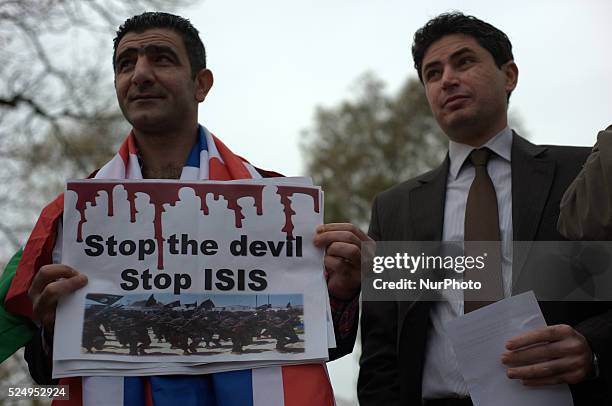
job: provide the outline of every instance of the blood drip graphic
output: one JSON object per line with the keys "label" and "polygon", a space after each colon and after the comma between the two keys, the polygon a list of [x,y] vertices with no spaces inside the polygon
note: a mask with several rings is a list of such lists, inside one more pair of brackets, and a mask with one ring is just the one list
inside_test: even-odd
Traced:
{"label": "blood drip graphic", "polygon": [[319,213],[319,189],[293,186],[277,186],[277,193],[280,197],[281,204],[284,206],[285,220],[285,225],[281,231],[285,232],[288,239],[293,239],[293,232],[294,226],[292,220],[292,218],[295,212],[291,207],[291,201],[288,199],[294,194],[303,194],[311,196],[313,200],[315,213]]}
{"label": "blood drip graphic", "polygon": [[[80,214],[80,219],[77,231],[77,242],[82,242],[82,226],[87,221],[85,217],[85,210],[87,203],[91,203],[93,207],[97,205],[95,199],[100,191],[105,191],[108,196],[108,216],[113,217],[113,199],[112,192],[116,184],[102,183],[69,183],[67,189],[76,192],[78,197],[77,199],[76,208]],[[79,188],[75,188],[77,184]]]}
{"label": "blood drip graphic", "polygon": [[166,184],[162,185],[153,183],[126,183],[124,186],[127,192],[130,206],[130,220],[133,224],[135,221],[136,208],[135,203],[136,193],[143,193],[148,195],[150,199],[150,203],[154,205],[155,210],[154,223],[154,229],[155,239],[157,243],[158,259],[157,269],[163,269],[163,243],[164,241],[162,229],[162,213],[166,211],[162,205],[167,204],[174,206],[179,199],[179,190],[184,186],[179,184]]}
{"label": "blood drip graphic", "polygon": [[209,210],[206,204],[206,197],[208,193],[212,193],[215,200],[218,200],[219,196],[223,196],[228,203],[228,208],[234,211],[236,228],[241,228],[244,217],[241,208],[238,204],[238,200],[244,197],[252,197],[255,202],[257,215],[262,215],[263,211],[262,202],[264,185],[234,185],[212,184],[182,183],[157,183],[141,182],[119,183],[83,182],[69,185],[68,189],[76,192],[78,196],[76,207],[81,216],[77,237],[77,241],[82,243],[82,223],[86,221],[84,211],[87,201],[95,202],[98,191],[106,191],[109,195],[109,216],[112,216],[112,191],[115,186],[122,185],[126,189],[130,206],[130,221],[135,224],[137,211],[135,203],[136,193],[143,193],[149,196],[150,202],[155,207],[154,226],[155,239],[157,243],[158,255],[158,269],[164,269],[163,254],[163,246],[162,213],[165,212],[164,204],[175,206],[179,198],[179,190],[185,187],[192,188],[201,200],[201,210],[204,215],[209,215]]}

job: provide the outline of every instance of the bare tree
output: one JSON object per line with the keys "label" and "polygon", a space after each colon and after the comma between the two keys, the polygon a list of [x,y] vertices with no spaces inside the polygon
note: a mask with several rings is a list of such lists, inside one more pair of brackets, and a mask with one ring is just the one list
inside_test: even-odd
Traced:
{"label": "bare tree", "polygon": [[[0,205],[3,214],[0,220],[0,265],[24,242],[43,205],[62,190],[66,178],[84,177],[111,157],[128,128],[118,109],[114,92],[111,53],[114,33],[120,23],[130,16],[146,11],[175,9],[192,4],[195,0],[0,0]],[[0,365],[0,381],[6,384],[26,386],[32,384],[21,356],[17,354]],[[11,404],[4,393],[0,393],[0,404]]]}
{"label": "bare tree", "polygon": [[119,24],[130,16],[147,10],[172,9],[194,3],[194,0],[135,0],[127,2],[122,0],[0,0],[0,201],[4,214],[0,220],[0,258],[5,258],[20,245],[44,203],[61,191],[65,177],[84,177],[110,157],[128,130],[116,105],[112,82],[111,41]]}

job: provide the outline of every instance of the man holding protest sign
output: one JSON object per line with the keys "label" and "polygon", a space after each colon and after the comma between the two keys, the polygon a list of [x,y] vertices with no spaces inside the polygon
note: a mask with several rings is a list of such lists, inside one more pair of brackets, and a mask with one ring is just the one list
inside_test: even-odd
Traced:
{"label": "man holding protest sign", "polygon": [[[276,173],[258,169],[233,153],[218,139],[198,123],[198,104],[203,102],[213,83],[213,73],[206,68],[204,47],[195,28],[185,19],[169,14],[154,12],[131,17],[121,26],[114,41],[113,61],[116,93],[122,112],[133,128],[115,157],[93,176],[97,179],[140,179],[223,180],[264,178],[280,176]],[[121,378],[121,382],[114,378],[66,379],[65,383],[70,385],[72,399],[80,403],[95,402],[122,384],[121,392],[126,403],[135,399],[161,404],[180,401],[177,392],[201,405],[207,396],[222,405],[225,401],[242,403],[241,399],[250,399],[250,404],[290,404],[300,399],[314,405],[333,405],[333,393],[323,365],[311,364],[278,368],[263,368],[269,375],[261,376],[250,370],[190,377]],[[61,264],[61,221],[64,199],[60,196],[44,210],[24,250],[5,302],[7,310],[39,321],[42,329],[35,333],[27,348],[26,354],[33,377],[41,383],[50,381],[50,348],[58,300],[87,285],[87,278],[76,270]],[[363,232],[350,224],[326,224],[317,228],[313,244],[325,250],[324,261],[338,348],[330,353],[332,358],[351,352],[356,331],[357,299],[360,287],[361,242],[370,240]],[[252,394],[256,381],[276,384],[266,393]]]}

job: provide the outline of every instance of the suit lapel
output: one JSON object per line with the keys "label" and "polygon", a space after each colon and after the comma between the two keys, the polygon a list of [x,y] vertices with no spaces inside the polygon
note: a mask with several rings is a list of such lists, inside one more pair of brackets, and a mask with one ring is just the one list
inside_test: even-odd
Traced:
{"label": "suit lapel", "polygon": [[[416,241],[440,241],[442,238],[442,233],[446,187],[449,163],[448,155],[444,162],[437,168],[419,178],[418,181],[421,184],[411,190],[409,196],[409,203],[406,207],[409,212],[409,240]],[[399,319],[401,323],[398,330],[398,334],[401,335],[402,327],[405,321],[408,311],[419,302],[399,301]],[[420,316],[429,315],[429,304],[422,303],[425,305],[420,307],[423,311]]]}
{"label": "suit lapel", "polygon": [[[420,183],[409,192],[407,208],[409,221],[408,240],[417,241],[440,241],[442,237],[446,186],[449,163],[448,156],[439,167],[416,180]],[[399,362],[413,365],[408,369],[409,373],[405,377],[409,387],[407,391],[420,401],[423,363],[428,329],[431,302],[417,301],[405,301],[399,300],[398,305],[397,353]],[[405,331],[403,326],[410,326]]]}
{"label": "suit lapel", "polygon": [[412,230],[410,238],[414,241],[440,241],[442,237],[444,214],[444,206],[449,163],[448,156],[443,163],[436,169],[423,176],[418,180],[422,185],[411,190],[409,200],[409,205]]}
{"label": "suit lapel", "polygon": [[[543,211],[548,198],[555,171],[555,162],[547,158],[545,152],[548,147],[534,145],[513,132],[513,138],[511,162],[512,172],[512,204],[513,226],[513,241],[533,241],[536,235]],[[528,249],[522,249],[514,253],[513,264],[513,281],[517,278],[523,266],[528,253]]]}

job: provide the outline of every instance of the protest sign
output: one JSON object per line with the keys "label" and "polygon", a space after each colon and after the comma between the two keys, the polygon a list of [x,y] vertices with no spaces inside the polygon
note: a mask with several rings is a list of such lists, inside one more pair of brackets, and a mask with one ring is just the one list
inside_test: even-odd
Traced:
{"label": "protest sign", "polygon": [[312,244],[315,227],[323,222],[321,188],[286,181],[204,182],[154,181],[86,181],[68,181],[62,232],[62,262],[87,275],[88,285],[58,304],[54,344],[54,362],[70,361],[60,368],[64,377],[70,375],[70,370],[98,369],[106,360],[117,370],[138,367],[152,372],[176,366],[211,364],[227,369],[226,363],[261,364],[306,362],[325,359],[333,337],[329,337],[329,305],[323,274],[323,252]]}

